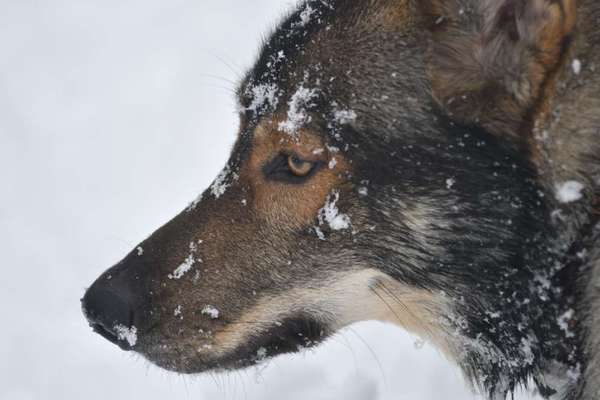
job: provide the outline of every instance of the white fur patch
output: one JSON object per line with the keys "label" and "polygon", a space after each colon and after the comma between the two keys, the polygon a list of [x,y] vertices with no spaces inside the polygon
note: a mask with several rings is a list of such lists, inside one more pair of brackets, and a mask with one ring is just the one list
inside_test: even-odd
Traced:
{"label": "white fur patch", "polygon": [[[310,310],[314,318],[326,320],[330,328],[336,331],[355,322],[370,320],[377,320],[398,325],[412,333],[419,335],[423,340],[431,342],[450,355],[454,355],[446,341],[446,337],[439,322],[439,315],[445,314],[447,309],[446,299],[426,291],[408,287],[394,280],[382,272],[372,269],[367,269],[350,273],[333,274],[330,279],[304,287],[295,288],[275,296],[264,297],[251,309],[244,313],[232,328],[216,334],[215,339],[219,344],[214,350],[222,355],[234,349],[246,340],[300,310]],[[257,323],[244,325],[243,321],[252,321]]]}

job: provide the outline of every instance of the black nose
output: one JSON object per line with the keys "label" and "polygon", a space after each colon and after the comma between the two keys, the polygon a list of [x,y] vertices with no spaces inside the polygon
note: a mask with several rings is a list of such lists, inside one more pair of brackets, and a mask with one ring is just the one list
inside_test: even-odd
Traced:
{"label": "black nose", "polygon": [[125,350],[129,350],[135,346],[137,342],[137,328],[133,325],[134,321],[134,309],[132,305],[132,301],[133,297],[128,289],[122,285],[111,282],[111,275],[106,275],[99,278],[87,291],[82,300],[82,309],[90,325],[96,332]]}

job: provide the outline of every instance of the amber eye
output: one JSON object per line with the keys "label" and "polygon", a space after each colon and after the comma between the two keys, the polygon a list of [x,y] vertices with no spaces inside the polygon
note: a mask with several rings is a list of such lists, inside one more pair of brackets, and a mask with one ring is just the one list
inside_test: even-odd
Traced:
{"label": "amber eye", "polygon": [[323,162],[317,161],[308,161],[292,154],[281,153],[264,165],[262,169],[267,179],[277,181],[293,184],[302,184],[314,174],[321,166]]}
{"label": "amber eye", "polygon": [[299,177],[304,177],[311,173],[313,169],[314,164],[311,162],[303,160],[294,155],[290,155],[287,159],[287,163],[290,170],[293,174]]}

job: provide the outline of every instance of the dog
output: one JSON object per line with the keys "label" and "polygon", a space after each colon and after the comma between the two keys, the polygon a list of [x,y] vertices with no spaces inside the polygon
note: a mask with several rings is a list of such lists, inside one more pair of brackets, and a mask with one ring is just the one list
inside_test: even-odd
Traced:
{"label": "dog", "polygon": [[255,63],[238,87],[240,127],[229,161],[211,186],[185,209],[97,279],[81,299],[84,313],[94,330],[123,349],[135,351],[162,368],[186,374],[243,368],[280,354],[317,345],[342,328],[359,320],[378,320],[394,323],[430,342],[458,364],[474,387],[492,399],[503,399],[522,386],[532,385],[545,399],[600,399],[600,74],[600,2],[590,0],[305,0],[279,24],[264,44]]}

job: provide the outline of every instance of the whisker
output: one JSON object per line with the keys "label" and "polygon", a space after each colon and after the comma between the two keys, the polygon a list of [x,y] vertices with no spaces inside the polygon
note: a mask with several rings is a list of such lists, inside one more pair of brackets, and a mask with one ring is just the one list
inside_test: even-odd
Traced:
{"label": "whisker", "polygon": [[[414,314],[410,309],[389,287],[385,285],[385,282],[380,282],[382,288],[385,292],[387,294],[396,302],[401,306],[402,306],[404,310],[413,320],[417,321],[421,321],[421,318]],[[421,324],[426,331],[428,336],[431,337],[433,336],[433,333],[427,324]]]}
{"label": "whisker", "polygon": [[[358,361],[355,351],[347,337],[344,335],[343,331],[340,331],[339,333],[333,336],[332,336],[331,340],[335,340],[337,344],[338,343],[339,343],[349,350],[352,356],[354,363],[354,367],[356,376],[359,376]],[[337,336],[338,337],[343,340],[337,340]]]}
{"label": "whisker", "polygon": [[248,397],[246,387],[245,380],[244,376],[240,370],[236,370],[235,372],[236,372],[240,379],[242,389],[244,396],[244,400],[247,400]]}
{"label": "whisker", "polygon": [[200,77],[215,79],[229,84],[231,84],[234,88],[237,84],[238,83],[234,81],[224,77],[217,75],[205,73],[201,73],[197,75]]}
{"label": "whisker", "polygon": [[241,80],[243,77],[243,73],[242,68],[241,68],[237,65],[233,66],[234,62],[229,62],[223,57],[211,50],[203,50],[205,51],[210,55],[215,58],[228,69],[239,79]]}
{"label": "whisker", "polygon": [[387,379],[382,365],[379,359],[379,358],[375,352],[365,339],[360,335],[353,328],[349,327],[348,326],[349,331],[355,335],[362,343],[368,350],[375,361],[376,363],[385,387],[387,388],[388,386]]}
{"label": "whisker", "polygon": [[233,64],[229,62],[222,57],[215,53],[209,52],[214,57],[223,64],[240,80],[243,78],[242,74],[242,70],[238,65],[234,66],[237,68],[234,68]]}
{"label": "whisker", "polygon": [[202,83],[203,86],[208,87],[217,88],[225,91],[235,96],[236,94],[235,90],[232,88],[218,85],[209,83]]}
{"label": "whisker", "polygon": [[[378,291],[373,288],[371,290],[385,305],[396,318],[397,319],[399,324],[403,325],[402,320],[400,317],[389,303],[385,300],[381,294],[377,292]],[[377,282],[377,287],[381,287],[379,282],[378,284]],[[399,304],[405,307],[401,301]],[[382,286],[382,290],[387,293],[383,287]]]}

